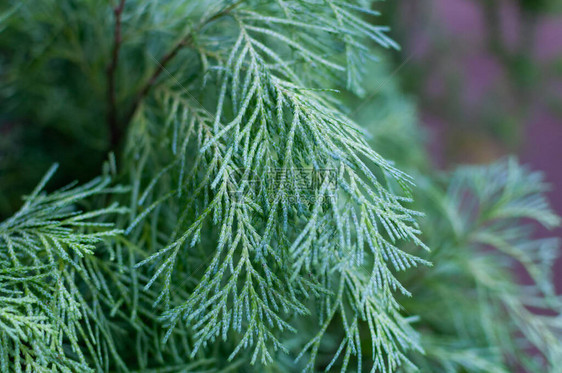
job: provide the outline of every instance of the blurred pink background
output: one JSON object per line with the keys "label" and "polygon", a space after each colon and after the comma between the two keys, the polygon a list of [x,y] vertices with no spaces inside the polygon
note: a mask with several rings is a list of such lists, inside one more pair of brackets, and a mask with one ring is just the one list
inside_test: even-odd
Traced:
{"label": "blurred pink background", "polygon": [[[517,154],[520,160],[536,170],[542,170],[552,187],[549,197],[557,213],[562,216],[562,12],[546,8],[548,1],[542,1],[543,8],[535,11],[538,2],[507,0],[418,0],[414,1],[398,1],[396,15],[392,20],[395,36],[404,48],[395,62],[406,89],[419,99],[422,122],[430,132],[430,150],[435,163],[445,169],[457,163],[476,163],[487,162],[507,154]],[[558,292],[562,294],[562,258],[556,265],[555,273]],[[562,237],[562,227],[552,231],[541,230],[540,235]]]}

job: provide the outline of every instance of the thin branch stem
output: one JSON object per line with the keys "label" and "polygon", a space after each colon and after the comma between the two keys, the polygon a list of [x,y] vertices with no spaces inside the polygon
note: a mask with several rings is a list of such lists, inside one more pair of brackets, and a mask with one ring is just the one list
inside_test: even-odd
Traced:
{"label": "thin branch stem", "polygon": [[126,0],[120,0],[119,4],[114,9],[115,26],[114,29],[114,40],[111,60],[107,70],[107,96],[108,100],[107,119],[107,123],[109,127],[110,135],[110,143],[113,148],[120,142],[121,132],[117,115],[117,108],[115,82],[115,75],[119,57],[119,53],[122,42],[121,21]]}
{"label": "thin branch stem", "polygon": [[158,78],[165,69],[166,65],[173,59],[182,48],[191,44],[193,40],[193,32],[191,32],[178,43],[167,53],[163,56],[161,60],[157,62],[157,66],[151,76],[141,89],[137,94],[129,111],[125,119],[124,123],[127,124],[129,123],[141,102],[146,96],[150,90],[155,84]]}
{"label": "thin branch stem", "polygon": [[135,96],[130,108],[126,113],[122,121],[118,119],[116,103],[115,84],[115,71],[118,63],[119,51],[121,44],[121,17],[126,0],[120,0],[119,5],[114,9],[115,19],[114,44],[112,59],[107,71],[108,83],[108,109],[107,120],[110,131],[110,146],[114,148],[118,147],[122,139],[126,129],[133,117],[143,99],[147,96],[151,89],[156,83],[162,72],[166,70],[167,65],[179,52],[182,48],[192,45],[195,33],[207,24],[230,12],[230,11],[244,0],[236,1],[229,6],[200,23],[199,26],[193,29],[167,52],[157,63],[157,65],[150,77]]}
{"label": "thin branch stem", "polygon": [[149,79],[137,94],[130,109],[125,118],[124,125],[128,124],[134,115],[140,104],[155,84],[162,72],[166,70],[167,65],[178,53],[183,47],[192,45],[195,32],[199,31],[204,26],[230,12],[230,11],[244,0],[239,0],[214,15],[203,22],[197,27],[191,31],[175,45],[172,48],[168,53],[166,53],[158,63],[154,71]]}

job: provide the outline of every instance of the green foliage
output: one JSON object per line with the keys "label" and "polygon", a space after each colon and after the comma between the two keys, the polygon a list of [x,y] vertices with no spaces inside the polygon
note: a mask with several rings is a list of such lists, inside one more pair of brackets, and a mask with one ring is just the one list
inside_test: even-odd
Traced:
{"label": "green foliage", "polygon": [[[391,291],[408,292],[397,282],[387,263],[403,270],[422,261],[396,247],[398,238],[419,242],[413,212],[401,206],[410,199],[396,196],[385,184],[395,183],[405,188],[412,181],[369,148],[358,128],[333,106],[334,92],[315,89],[327,86],[326,78],[356,67],[356,53],[368,50],[349,36],[365,36],[390,47],[381,29],[368,25],[343,5],[335,2],[323,8],[299,2],[288,8],[282,3],[247,8],[241,4],[229,12],[229,17],[197,39],[197,47],[203,55],[205,72],[190,83],[156,89],[154,101],[146,105],[133,122],[128,152],[134,160],[140,153],[140,173],[147,176],[146,187],[137,204],[146,206],[128,231],[147,237],[138,223],[157,208],[177,222],[167,241],[157,242],[139,266],[154,262],[154,275],[145,288],[160,282],[162,296],[157,299],[169,309],[162,318],[171,329],[179,322],[187,323],[195,334],[194,355],[203,346],[234,331],[242,336],[229,358],[234,358],[241,348],[253,348],[251,362],[271,363],[273,350],[287,350],[277,337],[279,332],[296,331],[288,319],[317,312],[318,330],[298,355],[307,358],[312,369],[326,329],[333,322],[341,323],[345,333],[340,343],[344,367],[353,355],[358,356],[357,363],[361,365],[359,323],[370,323],[377,359],[375,365],[378,370],[394,367],[407,360],[401,349],[418,348],[414,335],[400,315]],[[176,264],[195,260],[205,268],[188,298],[179,304],[170,303],[170,293],[175,292],[173,284],[185,284],[187,271],[176,272]],[[338,189],[334,191],[327,183],[312,192],[299,190],[297,174],[301,169],[330,170],[337,176]],[[213,237],[213,252],[199,249],[201,237]],[[294,20],[294,6],[302,6],[300,13],[311,16]],[[357,89],[355,75],[347,74],[349,89]],[[260,181],[258,188],[250,190],[249,176]],[[200,103],[214,96],[218,99],[204,107]],[[280,181],[274,170],[287,172]],[[152,222],[146,221],[144,230],[153,230]],[[199,251],[206,253],[202,258],[193,255]],[[385,315],[385,320],[376,320],[379,314]],[[189,195],[181,190],[188,184]],[[311,40],[309,32],[319,35]],[[156,138],[170,141],[151,142]]]}
{"label": "green foliage", "polygon": [[70,186],[48,195],[42,193],[43,187],[57,168],[53,167],[30,195],[25,198],[25,203],[18,212],[0,224],[0,303],[0,369],[5,372],[26,370],[35,372],[62,371],[93,371],[94,366],[102,370],[102,355],[113,354],[117,360],[111,328],[100,305],[113,298],[105,282],[98,274],[100,265],[94,256],[100,245],[109,245],[108,240],[123,232],[111,224],[112,216],[126,212],[114,204],[105,208],[83,212],[74,208],[73,204],[93,196],[122,190],[108,188],[109,178],[99,178],[79,187]]}
{"label": "green foliage", "polygon": [[[562,354],[560,312],[562,304],[552,285],[552,264],[558,255],[558,239],[533,239],[536,222],[548,228],[556,226],[561,222],[550,208],[543,194],[547,188],[540,173],[531,172],[510,159],[487,166],[462,166],[442,183],[428,183],[424,190],[427,200],[435,209],[426,218],[427,224],[422,225],[426,241],[433,249],[428,259],[434,263],[434,268],[425,275],[413,274],[405,283],[412,283],[412,298],[403,304],[405,308],[421,316],[426,352],[426,356],[415,362],[430,371],[457,371],[461,369],[470,371],[509,372],[523,366],[528,371],[557,371]],[[515,276],[513,269],[525,270],[527,280]]]}
{"label": "green foliage", "polygon": [[[0,93],[8,101],[7,115],[16,122],[25,119],[70,135],[72,146],[62,154],[95,152],[104,158],[107,147],[114,149],[101,177],[79,187],[71,186],[49,194],[41,193],[53,168],[16,213],[0,224],[0,333],[2,371],[100,371],[181,372],[198,370],[231,371],[411,371],[505,371],[520,364],[537,371],[559,360],[559,318],[534,315],[526,306],[560,310],[548,274],[557,249],[552,241],[535,241],[520,220],[533,219],[549,227],[559,223],[544,199],[541,178],[510,162],[483,168],[462,168],[449,177],[433,176],[423,152],[412,102],[402,96],[384,63],[373,65],[370,61],[385,48],[396,48],[385,27],[372,25],[376,15],[369,2],[317,1],[122,1],[102,6],[94,1],[51,0],[9,4],[1,22],[0,45],[5,82]],[[518,286],[511,272],[517,262],[523,264],[537,286]],[[544,360],[533,363],[528,344],[543,352]],[[20,178],[12,173],[5,185],[17,185]],[[123,187],[110,187],[109,175]],[[302,187],[312,178],[314,187]],[[360,107],[357,96],[368,101]],[[364,129],[349,118],[357,117]]]}

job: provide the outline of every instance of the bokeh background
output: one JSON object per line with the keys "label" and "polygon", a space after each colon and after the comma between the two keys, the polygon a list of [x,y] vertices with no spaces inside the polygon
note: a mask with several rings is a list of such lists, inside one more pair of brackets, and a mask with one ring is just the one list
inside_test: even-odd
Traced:
{"label": "bokeh background", "polygon": [[[543,170],[547,180],[552,186],[549,197],[557,213],[562,216],[562,0],[401,0],[385,2],[382,7],[392,28],[393,37],[402,45],[402,51],[393,54],[394,73],[400,81],[404,90],[415,98],[418,103],[421,124],[428,132],[428,144],[434,165],[446,170],[459,163],[485,163],[509,154],[516,154],[522,162],[537,170]],[[558,292],[562,294],[562,260],[558,260],[555,271]],[[550,232],[540,231],[541,235],[562,237],[562,228]]]}

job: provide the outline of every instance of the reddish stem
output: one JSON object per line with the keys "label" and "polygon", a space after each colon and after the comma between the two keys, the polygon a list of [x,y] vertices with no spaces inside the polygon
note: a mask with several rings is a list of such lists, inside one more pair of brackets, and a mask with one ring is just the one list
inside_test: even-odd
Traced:
{"label": "reddish stem", "polygon": [[121,25],[121,18],[126,0],[120,0],[118,6],[114,8],[115,25],[114,32],[114,42],[111,61],[107,69],[108,93],[108,102],[107,121],[110,133],[110,142],[112,147],[118,146],[123,131],[120,127],[117,115],[117,108],[115,82],[115,77],[117,65],[119,57],[119,53],[122,42]]}

